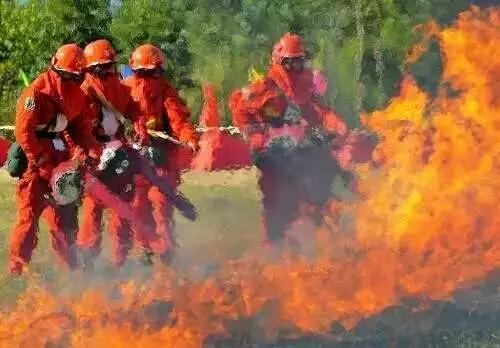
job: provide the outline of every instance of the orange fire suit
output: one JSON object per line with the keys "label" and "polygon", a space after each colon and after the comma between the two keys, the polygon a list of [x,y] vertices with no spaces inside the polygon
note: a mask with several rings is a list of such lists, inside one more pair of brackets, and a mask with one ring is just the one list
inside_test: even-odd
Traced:
{"label": "orange fire suit", "polygon": [[75,206],[51,206],[46,198],[50,191],[48,180],[54,167],[69,157],[68,147],[55,146],[56,142],[64,144],[66,138],[61,136],[63,129],[54,129],[58,114],[64,114],[68,122],[66,130],[76,144],[88,151],[95,151],[97,144],[91,133],[92,126],[85,117],[85,96],[77,83],[64,81],[53,71],[49,70],[38,77],[22,94],[18,101],[15,125],[15,137],[28,158],[28,168],[18,182],[16,194],[18,209],[18,218],[11,235],[9,255],[9,271],[18,274],[22,272],[23,266],[27,265],[37,244],[38,224],[39,217],[45,211],[44,217],[47,221],[52,238],[52,247],[64,263],[71,268],[77,267],[77,256],[73,246],[76,238],[77,224],[77,210]]}
{"label": "orange fire suit", "polygon": [[[313,92],[313,73],[306,69],[301,72],[289,72],[280,65],[272,65],[266,78],[256,81],[249,86],[232,94],[230,101],[230,108],[233,114],[233,124],[243,130],[255,154],[266,153],[268,136],[271,130],[280,130],[287,126],[286,115],[291,105],[296,109],[305,134],[317,127],[335,133],[345,134],[347,130],[346,124],[336,113],[320,104]],[[257,161],[256,165],[261,171],[259,183],[263,196],[263,222],[266,241],[280,240],[289,226],[298,215],[300,204],[307,203],[318,209],[326,202],[331,184],[338,166],[329,155],[329,151],[324,151],[319,147],[309,147],[295,151],[293,155],[286,157],[286,161]]]}
{"label": "orange fire suit", "polygon": [[[195,128],[189,123],[190,111],[171,84],[163,78],[141,77],[134,75],[123,82],[129,89],[136,106],[136,114],[134,118],[134,128],[137,135],[137,141],[142,145],[149,145],[157,147],[167,158],[166,164],[156,167],[157,174],[165,178],[174,188],[180,184],[180,162],[182,153],[178,146],[163,140],[154,138],[148,134],[147,130],[163,131],[185,143],[197,143]],[[160,192],[158,188],[149,184],[145,179],[138,177],[136,189],[137,204],[152,214],[152,218],[156,226],[157,234],[173,241],[173,207],[164,195]],[[164,255],[159,255],[164,261],[168,261],[172,255],[171,250]]]}
{"label": "orange fire suit", "polygon": [[[125,145],[124,126],[115,118],[117,128],[113,130],[108,130],[105,124],[102,100],[98,98],[103,98],[124,116],[131,115],[133,106],[128,89],[122,84],[116,74],[107,75],[103,78],[98,78],[86,73],[85,80],[81,86],[91,101],[88,116],[94,126],[93,131],[102,146],[107,142],[119,138]],[[82,202],[82,219],[78,234],[77,243],[85,260],[91,260],[99,255],[102,243],[102,218],[105,207],[98,203],[90,196],[84,195]],[[112,240],[112,259],[114,264],[118,266],[123,265],[133,244],[133,232],[128,222],[118,217],[114,211],[110,208],[107,228]],[[130,194],[134,176],[128,175],[114,177],[112,182],[105,182],[121,199],[131,203],[133,208],[142,208],[132,201],[134,196]]]}

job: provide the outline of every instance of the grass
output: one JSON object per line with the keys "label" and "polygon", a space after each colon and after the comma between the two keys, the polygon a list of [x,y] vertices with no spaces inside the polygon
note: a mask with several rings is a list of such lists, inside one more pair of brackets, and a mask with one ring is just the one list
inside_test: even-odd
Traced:
{"label": "grass", "polygon": [[[180,217],[176,218],[179,247],[173,265],[180,269],[196,266],[205,274],[216,268],[217,264],[229,258],[236,258],[258,243],[260,238],[259,225],[260,213],[259,194],[256,183],[257,175],[256,171],[240,171],[232,173],[186,173],[181,188],[199,209],[200,219],[194,224]],[[304,338],[290,342],[269,345],[269,347],[416,347],[500,347],[500,321],[497,329],[489,327],[482,329],[448,329],[444,334],[442,328],[437,327],[424,337],[413,338],[395,342],[386,338],[376,342],[358,342],[362,338],[354,336],[350,342],[339,343],[323,342],[318,338]],[[6,308],[15,305],[17,296],[25,289],[27,281],[25,277],[13,279],[6,272],[8,235],[15,219],[16,209],[14,197],[15,183],[4,171],[0,171],[0,246],[0,306]],[[43,282],[61,291],[70,286],[72,278],[65,272],[61,272],[54,264],[55,259],[49,246],[47,231],[42,222],[40,234],[40,243],[34,254],[30,268]],[[127,277],[133,269],[135,262],[133,256],[123,271],[117,271],[112,267],[106,250],[107,238],[105,237],[105,251],[101,257],[98,266],[102,270],[102,281],[109,281],[109,277]],[[223,344],[217,347],[227,347]],[[228,347],[233,346],[231,342]]]}
{"label": "grass", "polygon": [[[186,173],[181,189],[199,209],[199,222],[192,223],[181,217],[176,215],[176,229],[179,246],[174,263],[179,268],[198,265],[204,269],[210,269],[223,259],[238,257],[248,248],[259,241],[259,196],[256,187],[256,171],[243,171],[235,174],[227,173],[210,173],[206,175]],[[15,193],[15,181],[11,179],[5,171],[0,171],[0,232],[0,305],[13,305],[18,294],[24,290],[27,282],[25,277],[15,279],[9,276],[6,271],[9,235],[16,216]],[[64,285],[66,274],[55,265],[56,259],[50,247],[47,229],[41,219],[38,246],[35,251],[30,266],[30,271],[37,275],[45,283]],[[98,266],[104,270],[107,275],[114,272],[107,249],[108,240],[105,232],[104,251],[100,258]],[[133,254],[129,263],[135,263]]]}

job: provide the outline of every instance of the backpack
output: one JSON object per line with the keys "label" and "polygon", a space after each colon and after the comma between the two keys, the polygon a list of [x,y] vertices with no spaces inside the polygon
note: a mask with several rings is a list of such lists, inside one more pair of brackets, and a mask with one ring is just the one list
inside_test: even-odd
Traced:
{"label": "backpack", "polygon": [[27,169],[28,165],[28,160],[25,153],[21,147],[16,141],[10,147],[8,151],[6,166],[5,167],[10,176],[16,178],[21,178]]}

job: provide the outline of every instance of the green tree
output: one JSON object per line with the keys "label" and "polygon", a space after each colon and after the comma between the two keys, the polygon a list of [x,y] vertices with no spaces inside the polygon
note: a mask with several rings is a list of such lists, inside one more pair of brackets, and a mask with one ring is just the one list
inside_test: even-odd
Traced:
{"label": "green tree", "polygon": [[19,73],[22,69],[30,81],[34,78],[49,65],[50,58],[58,47],[62,44],[70,42],[76,42],[83,45],[94,39],[102,37],[110,37],[107,28],[111,19],[108,1],[90,0],[53,0],[39,1],[33,0],[28,2],[0,1],[0,119],[1,123],[12,122],[16,100],[23,86]]}
{"label": "green tree", "polygon": [[[190,9],[187,14],[186,24],[184,29],[189,43],[189,50],[192,56],[192,78],[198,86],[211,82],[217,87],[218,96],[220,100],[225,102],[233,89],[246,82],[247,78],[247,72],[250,66],[255,66],[262,52],[259,46],[262,44],[262,38],[249,35],[250,27],[242,24],[239,4],[229,1],[205,0],[199,1],[196,7]],[[198,88],[188,95],[188,99],[194,107],[195,113],[200,110],[200,89]],[[222,117],[229,121],[230,117],[226,105],[222,107]]]}
{"label": "green tree", "polygon": [[328,77],[331,86],[324,100],[339,111],[352,125],[356,125],[359,112],[380,107],[394,94],[403,72],[409,70],[423,87],[432,92],[439,82],[440,66],[440,53],[435,43],[430,46],[430,51],[410,68],[404,63],[405,53],[418,37],[412,30],[415,25],[435,18],[443,25],[451,23],[458,13],[468,6],[468,0],[419,0],[410,2],[405,0],[278,0],[30,0],[26,1],[0,1],[0,117],[11,117],[15,99],[21,87],[18,69],[23,69],[31,79],[47,66],[50,57],[60,44],[72,41],[84,45],[95,38],[109,38],[121,54],[121,62],[126,63],[133,49],[143,43],[154,43],[165,52],[168,60],[167,73],[177,87],[182,89],[196,118],[201,104],[200,86],[209,81],[217,86],[220,100],[224,102],[223,115],[228,121],[227,99],[233,90],[248,83],[248,72],[252,67],[263,73],[267,68],[273,43],[286,31],[293,31],[303,36],[311,53],[313,67],[321,69]]}
{"label": "green tree", "polygon": [[15,102],[20,90],[23,86],[19,74],[20,69],[24,70],[30,79],[47,66],[52,53],[56,48],[58,44],[54,39],[58,34],[58,28],[49,20],[43,4],[34,1],[22,6],[16,4],[12,2],[0,2],[0,119],[2,123],[12,120],[15,106]]}
{"label": "green tree", "polygon": [[104,38],[112,40],[109,30],[109,26],[111,22],[111,0],[45,0],[47,14],[52,22],[58,29],[58,38],[61,43],[74,42],[82,46],[82,47],[95,39]]}
{"label": "green tree", "polygon": [[218,86],[221,98],[226,100],[233,89],[247,82],[248,70],[253,67],[262,72],[267,68],[273,43],[286,31],[293,31],[304,36],[311,51],[314,66],[326,72],[332,86],[326,98],[329,104],[336,107],[352,125],[356,124],[358,112],[363,108],[381,105],[386,100],[386,88],[393,85],[400,76],[405,49],[411,42],[411,18],[390,1],[378,2],[363,0],[321,1],[301,0],[291,2],[263,0],[219,1],[198,1],[196,6],[188,11],[185,29],[193,59],[193,79],[201,83],[210,81]]}
{"label": "green tree", "polygon": [[180,0],[124,0],[117,10],[111,25],[111,31],[117,47],[121,52],[121,63],[127,63],[130,55],[137,46],[146,43],[154,44],[165,52],[167,59],[167,72],[170,78],[179,86],[184,86],[189,75],[191,61],[183,29],[185,22],[185,12],[190,3]]}

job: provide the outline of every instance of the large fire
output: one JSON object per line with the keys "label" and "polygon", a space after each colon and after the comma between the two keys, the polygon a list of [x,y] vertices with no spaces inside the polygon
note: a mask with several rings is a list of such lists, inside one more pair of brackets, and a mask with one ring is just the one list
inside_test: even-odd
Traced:
{"label": "large fire", "polygon": [[[269,341],[278,337],[329,332],[333,324],[338,323],[350,330],[361,320],[398,304],[406,297],[436,300],[450,300],[455,290],[479,283],[500,266],[500,140],[500,12],[499,8],[483,11],[473,8],[461,14],[455,25],[432,33],[440,43],[444,64],[442,84],[436,97],[427,96],[409,76],[403,79],[400,95],[394,98],[385,109],[364,117],[367,126],[377,132],[382,139],[376,150],[378,167],[361,166],[357,170],[361,200],[354,203],[332,203],[327,226],[317,231],[315,236],[318,253],[314,262],[288,254],[282,262],[267,263],[251,256],[224,265],[215,276],[194,283],[182,280],[182,276],[166,270],[156,270],[150,280],[141,284],[131,281],[116,285],[91,287],[82,294],[66,296],[32,285],[11,311],[0,314],[0,347],[41,347],[50,342],[58,346],[87,347],[202,347],[208,337],[251,333]],[[356,217],[345,224],[346,216]]]}

